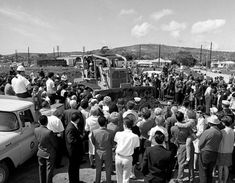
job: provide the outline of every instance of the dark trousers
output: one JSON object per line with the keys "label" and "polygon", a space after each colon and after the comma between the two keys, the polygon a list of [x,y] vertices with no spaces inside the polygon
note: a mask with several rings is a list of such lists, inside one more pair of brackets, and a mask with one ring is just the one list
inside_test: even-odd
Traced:
{"label": "dark trousers", "polygon": [[55,104],[55,100],[58,99],[57,95],[55,94],[48,94],[48,96],[50,99],[51,104]]}
{"label": "dark trousers", "polygon": [[27,98],[32,96],[27,92],[23,93],[17,93],[16,96],[22,98]]}
{"label": "dark trousers", "polygon": [[212,174],[213,170],[214,165],[215,166],[217,158],[218,153],[217,152],[203,151],[199,154],[199,173],[200,183],[212,183],[213,178]]}
{"label": "dark trousers", "polygon": [[58,145],[58,147],[56,155],[55,166],[58,167],[61,165],[62,158],[63,158],[64,151],[65,147],[66,149],[63,137],[57,137]]}
{"label": "dark trousers", "polygon": [[101,179],[101,174],[103,162],[104,162],[105,166],[106,176],[106,181],[107,183],[111,183],[112,166],[112,153],[108,155],[100,155],[96,153],[95,157],[96,169],[96,183],[100,183]]}
{"label": "dark trousers", "polygon": [[52,183],[53,175],[54,166],[55,158],[53,157],[51,157],[48,159],[40,157],[38,157],[39,169],[39,175],[40,183]]}
{"label": "dark trousers", "polygon": [[80,160],[77,158],[69,157],[68,175],[69,177],[69,183],[79,183],[80,179],[79,171],[80,167]]}

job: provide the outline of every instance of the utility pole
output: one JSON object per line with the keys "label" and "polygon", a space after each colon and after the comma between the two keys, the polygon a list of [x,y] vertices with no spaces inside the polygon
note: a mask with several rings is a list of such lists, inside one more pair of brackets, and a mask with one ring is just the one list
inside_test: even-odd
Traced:
{"label": "utility pole", "polygon": [[15,55],[16,63],[18,61],[18,57],[17,50],[15,50]]}
{"label": "utility pole", "polygon": [[200,53],[200,63],[202,66],[202,46],[201,44]]}
{"label": "utility pole", "polygon": [[159,44],[158,59],[159,63],[159,68],[161,64],[161,62],[160,64],[161,56],[161,44]]}
{"label": "utility pole", "polygon": [[[209,57],[210,63],[211,65],[212,59],[212,43],[211,41],[210,48],[210,53]],[[208,65],[209,67],[210,69],[210,65]]]}
{"label": "utility pole", "polygon": [[57,44],[57,55],[59,58],[59,46]]}
{"label": "utility pole", "polygon": [[141,43],[139,46],[139,60],[141,60]]}
{"label": "utility pole", "polygon": [[[82,74],[83,78],[82,76],[83,79],[87,77],[87,75],[86,77],[87,73],[85,73],[85,69],[84,66],[85,68],[84,60],[85,50],[85,46],[83,46],[83,50],[82,59]],[[87,70],[86,72],[88,72]],[[86,75],[85,76],[85,74],[86,74]]]}
{"label": "utility pole", "polygon": [[53,46],[53,56],[55,59],[55,48]]}
{"label": "utility pole", "polygon": [[31,64],[30,59],[29,46],[28,47],[28,52],[27,57],[28,61],[27,59],[28,62],[29,67]]}

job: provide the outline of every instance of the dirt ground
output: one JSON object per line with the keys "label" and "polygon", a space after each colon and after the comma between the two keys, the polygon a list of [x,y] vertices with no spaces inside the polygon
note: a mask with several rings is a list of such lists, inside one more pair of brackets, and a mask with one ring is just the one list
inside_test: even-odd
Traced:
{"label": "dirt ground", "polygon": [[[29,160],[21,166],[16,169],[12,172],[9,181],[9,183],[39,183],[37,157],[35,156]],[[85,158],[87,161],[83,164],[82,165],[80,171],[80,177],[81,181],[83,181],[87,183],[93,183],[95,179],[95,169],[91,169],[88,162],[88,158],[86,156]],[[54,171],[53,183],[69,183],[67,170],[68,166],[68,161],[66,157],[64,157],[62,163],[65,166],[61,168]],[[144,181],[142,176],[137,174],[138,179],[132,180],[131,179],[130,183],[143,183]],[[195,174],[195,183],[199,183],[198,171]],[[102,174],[102,178],[101,182],[105,182],[105,173],[103,170]],[[112,177],[113,182],[116,183],[116,178],[115,173]],[[189,179],[185,178],[184,182],[188,182],[187,180]],[[228,183],[232,183],[231,179],[230,181],[229,179]],[[185,172],[186,177],[187,177],[187,172]],[[217,183],[217,176],[215,179]]]}

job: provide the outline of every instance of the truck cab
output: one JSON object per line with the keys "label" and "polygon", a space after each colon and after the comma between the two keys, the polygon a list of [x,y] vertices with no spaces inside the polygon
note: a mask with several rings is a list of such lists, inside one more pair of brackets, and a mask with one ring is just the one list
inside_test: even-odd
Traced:
{"label": "truck cab", "polygon": [[10,170],[17,167],[23,163],[35,154],[37,150],[37,144],[38,144],[34,135],[34,128],[38,126],[36,114],[33,103],[29,101],[17,100],[11,99],[7,99],[0,98],[0,158],[0,183],[5,183],[9,176]]}

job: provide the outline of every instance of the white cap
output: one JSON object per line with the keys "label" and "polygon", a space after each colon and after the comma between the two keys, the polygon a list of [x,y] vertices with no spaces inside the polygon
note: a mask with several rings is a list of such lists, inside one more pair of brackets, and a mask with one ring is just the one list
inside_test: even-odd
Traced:
{"label": "white cap", "polygon": [[208,123],[211,123],[216,125],[220,124],[220,122],[217,116],[215,115],[211,115],[211,116],[207,118]]}
{"label": "white cap", "polygon": [[139,97],[134,97],[135,102],[140,102],[141,100],[141,98]]}
{"label": "white cap", "polygon": [[210,112],[213,114],[217,113],[218,111],[219,110],[215,107],[211,107],[213,108],[210,108]]}
{"label": "white cap", "polygon": [[230,104],[228,100],[222,100],[222,104],[226,106],[229,106]]}
{"label": "white cap", "polygon": [[25,71],[25,68],[21,65],[17,67],[17,71],[23,71],[21,72]]}

